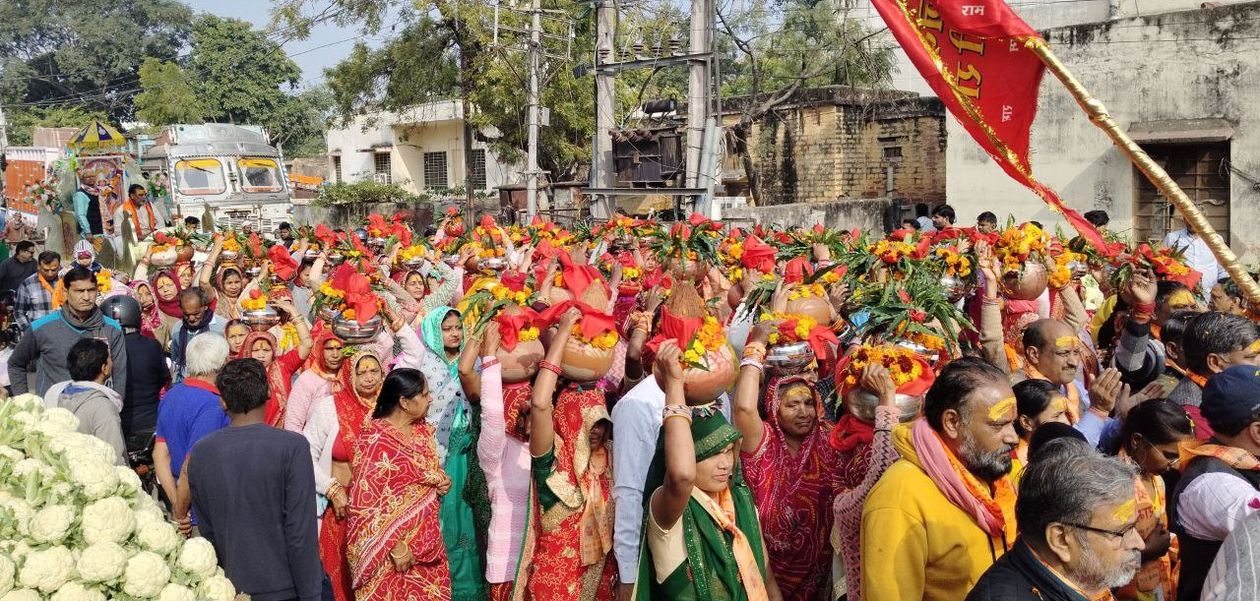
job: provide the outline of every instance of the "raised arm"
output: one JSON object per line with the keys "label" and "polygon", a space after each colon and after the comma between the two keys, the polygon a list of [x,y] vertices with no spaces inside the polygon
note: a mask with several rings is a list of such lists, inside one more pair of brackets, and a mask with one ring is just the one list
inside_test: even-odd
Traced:
{"label": "raised arm", "polygon": [[988,244],[983,241],[976,245],[977,260],[984,282],[979,329],[979,338],[983,357],[1004,371],[1010,373],[1011,368],[1006,352],[1001,320],[1001,307],[998,292],[998,270],[996,261]]}
{"label": "raised arm", "polygon": [[686,407],[683,389],[681,351],[676,342],[670,340],[662,343],[657,355],[655,369],[663,375],[666,383],[666,415],[663,424],[665,463],[665,477],[663,485],[650,499],[650,510],[655,521],[662,529],[668,530],[676,524],[689,502],[694,486],[696,474],[695,450],[690,428],[691,418],[690,410]]}
{"label": "raised arm", "polygon": [[754,453],[761,445],[765,430],[765,426],[758,409],[763,366],[770,331],[778,326],[776,320],[761,321],[753,330],[745,347],[744,356],[748,358],[742,362],[736,381],[733,417],[734,424],[741,433],[741,451],[745,453]]}
{"label": "raised arm", "polygon": [[481,376],[476,369],[477,360],[480,355],[482,341],[489,330],[494,330],[497,336],[497,325],[492,322],[485,326],[481,334],[475,336],[465,344],[461,352],[458,363],[458,373],[461,385],[470,403],[476,404],[480,402]]}
{"label": "raised arm", "polygon": [[308,357],[313,347],[313,341],[306,316],[301,315],[291,301],[284,299],[272,299],[270,304],[287,314],[296,331],[298,338],[297,350],[300,358],[304,360]]}
{"label": "raised arm", "polygon": [[224,243],[222,235],[216,233],[214,243],[209,252],[206,260],[202,265],[199,273],[198,282],[200,286],[208,291],[213,297],[214,291],[212,280]]}
{"label": "raised arm", "polygon": [[530,422],[531,427],[530,440],[530,452],[533,457],[542,457],[552,450],[554,445],[553,396],[559,377],[559,365],[569,336],[581,313],[574,309],[570,309],[561,317],[558,330],[552,337],[544,361],[541,365],[536,378],[531,401]]}
{"label": "raised arm", "polygon": [[486,329],[480,345],[480,353],[482,357],[482,369],[479,380],[479,396],[481,400],[481,432],[478,441],[478,458],[488,477],[499,474],[500,467],[503,461],[503,452],[506,442],[506,429],[501,372],[502,368],[496,357],[500,342],[499,334],[497,328],[491,327]]}

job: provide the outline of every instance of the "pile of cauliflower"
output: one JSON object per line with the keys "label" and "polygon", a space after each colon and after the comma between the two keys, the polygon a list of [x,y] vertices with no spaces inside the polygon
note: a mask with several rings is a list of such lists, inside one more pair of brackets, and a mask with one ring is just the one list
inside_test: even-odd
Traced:
{"label": "pile of cauliflower", "polygon": [[113,465],[114,451],[105,441],[77,432],[78,420],[71,412],[60,408],[45,409],[39,396],[27,395],[0,402],[0,601],[103,601],[107,600],[232,601],[237,593],[218,565],[213,546],[203,538],[184,539],[151,497],[142,492],[139,479],[129,467]]}

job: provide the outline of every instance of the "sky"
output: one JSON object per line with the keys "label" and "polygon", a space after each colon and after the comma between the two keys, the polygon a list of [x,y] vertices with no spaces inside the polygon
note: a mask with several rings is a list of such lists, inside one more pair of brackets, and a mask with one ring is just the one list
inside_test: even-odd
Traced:
{"label": "sky", "polygon": [[[344,29],[334,23],[326,22],[314,27],[308,39],[288,41],[283,47],[303,71],[303,88],[323,82],[323,70],[334,65],[350,54],[359,33],[353,29]],[[248,20],[258,29],[266,28],[270,21],[271,2],[264,0],[182,0],[197,12],[207,12],[220,16]]]}

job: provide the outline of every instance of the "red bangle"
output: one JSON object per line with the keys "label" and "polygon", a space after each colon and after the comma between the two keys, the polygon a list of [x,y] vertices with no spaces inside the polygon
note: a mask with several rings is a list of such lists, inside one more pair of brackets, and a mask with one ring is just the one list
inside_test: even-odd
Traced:
{"label": "red bangle", "polygon": [[561,374],[561,368],[557,365],[553,363],[546,360],[539,361],[539,367],[546,370],[550,371],[559,377]]}
{"label": "red bangle", "polygon": [[496,356],[491,358],[483,361],[481,366],[483,370],[498,365],[499,361]]}

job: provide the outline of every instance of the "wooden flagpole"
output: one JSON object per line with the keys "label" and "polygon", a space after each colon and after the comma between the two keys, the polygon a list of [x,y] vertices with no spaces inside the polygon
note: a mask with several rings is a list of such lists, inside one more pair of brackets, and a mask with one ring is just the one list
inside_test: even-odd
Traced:
{"label": "wooden flagpole", "polygon": [[1206,243],[1218,262],[1223,266],[1253,307],[1260,306],[1260,287],[1250,276],[1230,248],[1215,231],[1198,208],[1160,166],[1116,124],[1101,101],[1091,95],[1050,49],[1043,39],[1031,38],[1024,43],[1063,84],[1090,118],[1093,123],[1105,132],[1122,152],[1180,212],[1184,220]]}

